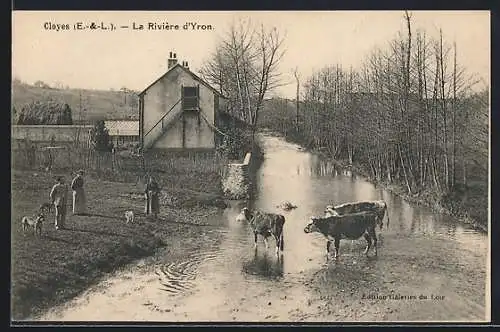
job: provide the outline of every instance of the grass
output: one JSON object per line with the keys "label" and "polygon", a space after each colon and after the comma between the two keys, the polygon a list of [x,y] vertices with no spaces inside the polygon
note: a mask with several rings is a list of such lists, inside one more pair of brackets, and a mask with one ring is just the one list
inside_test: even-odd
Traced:
{"label": "grass", "polygon": [[[11,242],[12,250],[11,311],[13,320],[22,320],[37,316],[49,308],[72,298],[110,272],[137,259],[154,254],[157,249],[167,246],[174,237],[195,236],[199,232],[207,214],[217,209],[214,205],[214,194],[197,192],[179,188],[170,190],[164,190],[160,213],[161,221],[156,222],[146,219],[142,212],[144,202],[141,184],[106,181],[86,177],[86,190],[89,207],[89,216],[71,216],[71,205],[68,209],[67,230],[55,231],[53,224],[54,217],[53,212],[46,217],[42,237],[38,239],[31,234],[23,235],[20,225],[20,218],[24,215],[35,213],[40,204],[47,201],[50,189],[53,184],[52,177],[30,171],[13,171],[12,182],[12,215]],[[126,209],[134,210],[137,222],[133,224],[125,224],[123,214]],[[197,182],[210,182],[209,177],[197,178]],[[69,180],[70,174],[63,174]]]}

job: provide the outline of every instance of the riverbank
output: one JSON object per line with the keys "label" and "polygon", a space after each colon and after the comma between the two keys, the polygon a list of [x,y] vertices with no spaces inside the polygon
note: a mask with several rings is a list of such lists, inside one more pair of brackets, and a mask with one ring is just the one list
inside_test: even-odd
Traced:
{"label": "riverbank", "polygon": [[105,280],[74,299],[40,317],[41,321],[159,321],[175,323],[199,321],[268,322],[338,322],[444,321],[484,321],[489,308],[485,297],[488,292],[486,285],[488,246],[488,237],[474,231],[450,227],[450,221],[413,204],[406,204],[398,197],[389,193],[384,193],[391,206],[391,227],[379,233],[378,256],[371,250],[367,258],[364,254],[366,240],[341,241],[340,258],[325,260],[325,240],[321,236],[304,233],[303,227],[312,213],[320,213],[329,200],[345,201],[359,197],[376,197],[379,191],[361,177],[331,176],[316,176],[335,170],[296,146],[266,135],[258,135],[267,156],[257,175],[259,193],[251,203],[253,208],[274,210],[275,204],[284,199],[297,203],[298,209],[282,213],[287,217],[284,232],[285,246],[284,254],[276,256],[272,242],[267,251],[261,238],[256,251],[250,225],[234,221],[244,202],[232,202],[230,207],[215,218],[216,227],[202,227],[205,234],[192,238],[185,237],[174,243],[169,242],[170,252],[160,251],[153,259],[141,260],[115,274],[107,275]]}
{"label": "riverbank", "polygon": [[[213,177],[202,177],[190,180],[186,177],[183,188],[194,187],[185,181],[197,181],[196,185],[206,188],[208,192],[202,193],[184,189],[165,189],[161,201],[160,220],[154,221],[145,217],[142,211],[144,202],[141,184],[105,181],[86,176],[86,187],[89,210],[87,216],[72,216],[68,205],[67,230],[55,231],[53,226],[54,212],[49,213],[46,217],[42,238],[36,238],[31,234],[23,234],[19,221],[23,215],[33,214],[41,203],[45,202],[53,182],[52,177],[31,171],[12,171],[12,193],[11,246],[12,250],[11,275],[11,317],[15,320],[28,319],[39,315],[49,308],[62,303],[74,297],[93,284],[101,280],[109,273],[141,258],[150,256],[162,248],[170,251],[171,244],[185,237],[196,237],[205,229],[207,216],[218,212],[224,205],[216,190],[217,185]],[[134,224],[125,224],[124,210],[133,210],[136,216]],[[69,180],[71,174],[62,174]]]}
{"label": "riverbank", "polygon": [[[348,168],[353,172],[362,176],[375,185],[396,195],[401,197],[407,201],[415,204],[425,206],[438,213],[449,215],[461,222],[468,225],[477,230],[487,233],[488,231],[488,223],[487,219],[482,222],[475,220],[469,216],[467,211],[462,208],[459,201],[447,200],[447,203],[443,204],[443,198],[438,195],[433,189],[426,189],[414,194],[409,195],[406,188],[403,184],[393,183],[388,183],[384,181],[378,181],[369,175],[363,168],[356,164],[350,165],[345,161],[333,161],[342,168]],[[482,213],[481,212],[472,212],[477,215]]]}
{"label": "riverbank", "polygon": [[[327,153],[313,149],[306,146],[307,151],[312,152],[333,163],[343,169],[347,169],[356,174],[362,176],[375,185],[401,197],[409,202],[427,207],[436,212],[449,215],[463,223],[469,225],[475,229],[487,233],[488,231],[488,222],[487,199],[480,193],[475,193],[476,186],[472,186],[468,196],[468,202],[464,203],[464,189],[451,194],[446,197],[439,196],[433,189],[424,189],[415,194],[409,195],[404,183],[388,183],[384,181],[379,181],[370,176],[369,172],[361,166],[356,164],[350,165],[348,161],[344,160],[336,160],[330,157]],[[281,137],[287,141],[299,145],[304,144],[288,136],[273,132],[273,135]],[[483,199],[486,199],[486,210],[484,205]],[[474,218],[473,216],[479,216]]]}

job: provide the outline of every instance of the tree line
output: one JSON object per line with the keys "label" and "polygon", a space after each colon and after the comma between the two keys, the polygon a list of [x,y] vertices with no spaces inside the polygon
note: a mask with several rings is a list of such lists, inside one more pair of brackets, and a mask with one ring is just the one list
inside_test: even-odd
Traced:
{"label": "tree line", "polygon": [[351,164],[355,161],[369,169],[371,175],[378,180],[392,182],[395,178],[403,180],[409,194],[431,187],[440,192],[448,192],[458,184],[467,185],[468,169],[471,163],[475,171],[486,174],[488,169],[488,91],[473,92],[479,80],[468,73],[457,61],[457,44],[448,45],[443,39],[442,30],[437,38],[428,37],[425,31],[412,31],[410,14],[405,12],[406,32],[401,32],[384,48],[375,48],[366,59],[362,68],[356,71],[351,68],[347,70],[338,65],[325,67],[308,78],[304,86],[304,101],[303,120],[296,132],[310,140],[318,147],[325,147],[334,158],[347,159]]}
{"label": "tree line", "polygon": [[[385,181],[402,180],[409,194],[417,193],[424,188],[432,188],[441,193],[446,193],[458,186],[467,186],[469,177],[487,179],[488,165],[488,149],[489,93],[486,88],[478,91],[480,80],[471,75],[457,61],[458,45],[444,42],[442,30],[437,38],[429,37],[424,30],[413,31],[410,14],[405,12],[406,31],[401,32],[383,48],[375,48],[366,58],[360,69],[344,68],[340,65],[329,65],[313,73],[302,85],[303,99],[300,103],[300,114],[297,120],[289,109],[286,120],[278,124],[277,119],[270,111],[266,113],[265,125],[275,126],[314,148],[323,149],[335,159],[344,159],[350,164],[356,163],[365,167],[375,179]],[[280,103],[275,103],[275,107],[280,107]],[[299,103],[294,108],[299,109]]]}
{"label": "tree line", "polygon": [[466,196],[472,187],[477,189],[477,197],[481,197],[481,207],[487,206],[489,117],[489,92],[486,87],[480,88],[481,80],[471,74],[456,60],[461,48],[458,44],[445,41],[441,29],[438,36],[431,36],[424,30],[413,30],[411,13],[405,11],[402,18],[406,26],[386,44],[372,49],[359,68],[346,68],[339,64],[327,65],[301,81],[297,69],[293,73],[296,81],[297,97],[294,102],[264,99],[267,93],[281,84],[279,65],[284,53],[284,39],[277,30],[252,25],[245,21],[233,24],[203,68],[202,73],[204,78],[218,88],[221,93],[229,97],[229,112],[250,124],[256,130],[259,125],[283,132],[291,139],[315,149],[324,151],[331,157],[362,168],[374,179],[381,182],[402,184],[409,195],[428,191],[441,198],[456,192]]}

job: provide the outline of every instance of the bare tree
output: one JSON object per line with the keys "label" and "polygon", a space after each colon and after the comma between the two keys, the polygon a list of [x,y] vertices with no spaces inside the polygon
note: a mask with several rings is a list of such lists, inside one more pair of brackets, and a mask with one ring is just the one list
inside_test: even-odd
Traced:
{"label": "bare tree", "polygon": [[[458,46],[447,44],[442,31],[435,37],[428,36],[423,30],[412,31],[412,15],[404,11],[403,18],[406,27],[387,44],[373,50],[359,68],[347,71],[337,64],[329,64],[307,77],[303,78],[300,131],[296,137],[290,137],[310,147],[328,153],[332,158],[362,167],[375,180],[396,184],[409,193],[430,197],[440,204],[452,203],[451,209],[461,206],[468,214],[472,208],[480,218],[486,219],[488,182],[489,100],[489,89],[477,90],[476,84],[481,82],[458,63]],[[261,115],[266,118],[265,123],[285,133],[295,132],[297,112],[293,107],[275,112],[276,107]]]}
{"label": "bare tree", "polygon": [[300,75],[298,72],[298,68],[296,67],[293,72],[296,82],[296,122],[296,126],[297,132],[299,129],[299,117],[300,97]]}
{"label": "bare tree", "polygon": [[263,106],[263,102],[266,94],[281,84],[280,73],[278,67],[284,54],[284,39],[276,28],[266,29],[262,24],[257,30],[250,21],[240,21],[231,25],[228,33],[218,44],[214,53],[204,65],[201,71],[203,77],[209,82],[219,87],[219,91],[229,98],[229,106],[233,113],[247,122],[252,126],[254,135],[257,128],[259,113]]}

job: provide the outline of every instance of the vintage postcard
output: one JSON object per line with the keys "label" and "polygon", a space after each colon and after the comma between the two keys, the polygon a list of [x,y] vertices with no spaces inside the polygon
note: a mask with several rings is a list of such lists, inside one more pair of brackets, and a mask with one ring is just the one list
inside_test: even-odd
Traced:
{"label": "vintage postcard", "polygon": [[386,322],[488,322],[490,318],[490,140],[490,11],[407,11],[261,11],[245,12],[77,11],[12,11],[12,99],[11,116],[12,192],[11,321],[64,322],[232,322],[237,323]]}

